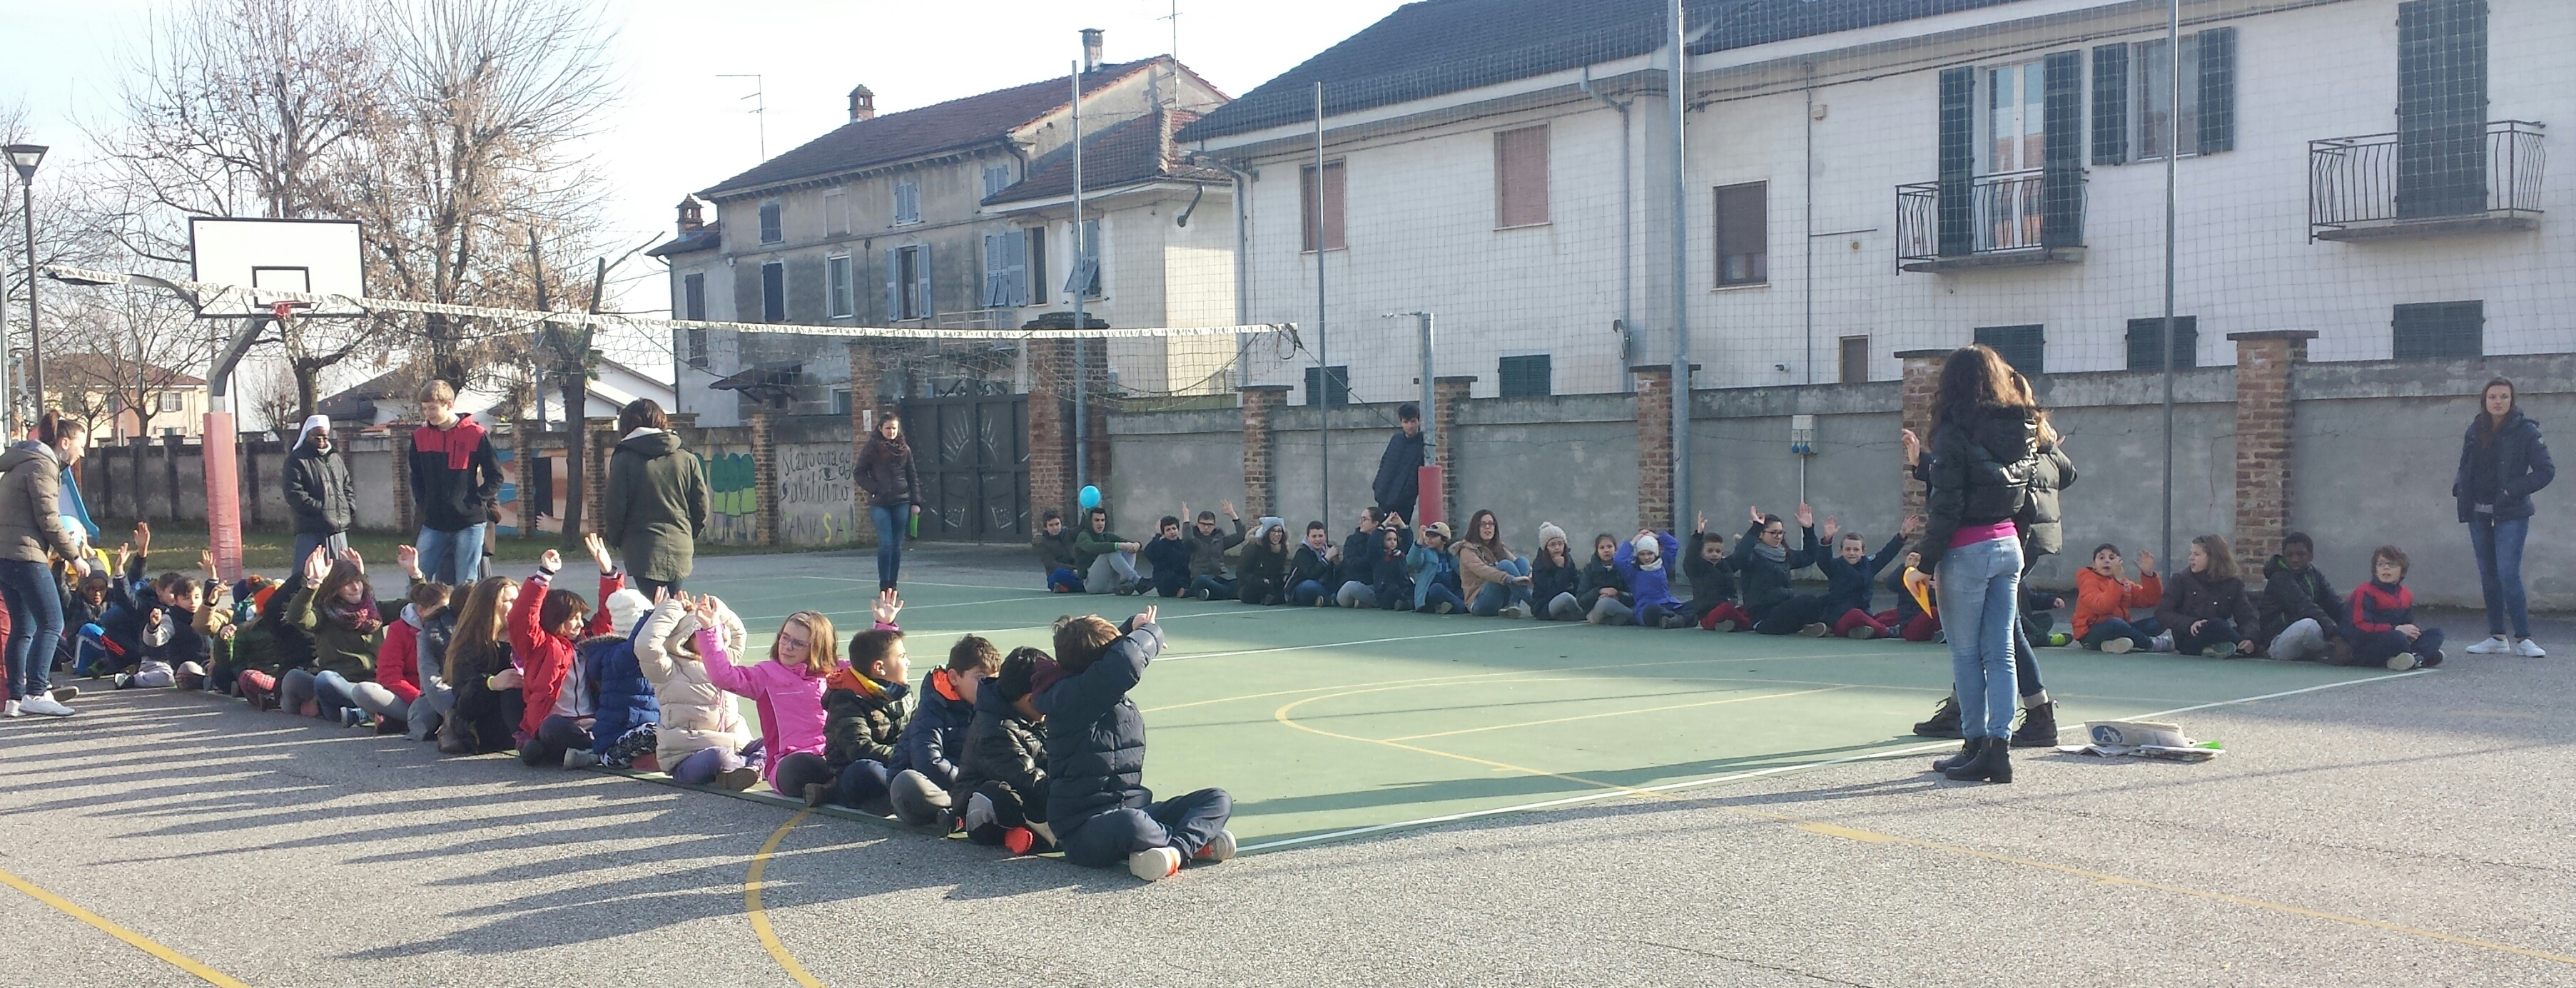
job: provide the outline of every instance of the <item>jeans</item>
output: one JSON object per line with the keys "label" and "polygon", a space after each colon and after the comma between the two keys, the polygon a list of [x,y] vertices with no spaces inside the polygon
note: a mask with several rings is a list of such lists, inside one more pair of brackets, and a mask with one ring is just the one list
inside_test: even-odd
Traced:
{"label": "jeans", "polygon": [[2411,652],[2419,657],[2419,662],[2430,658],[2439,652],[2444,640],[2443,632],[2436,628],[2421,628],[2419,637],[2410,644],[2400,632],[2392,631],[2358,634],[2352,641],[2354,664],[2379,664],[2402,652]]}
{"label": "jeans", "polygon": [[1069,863],[1086,867],[1112,867],[1122,863],[1133,853],[1168,845],[1187,860],[1212,841],[1231,818],[1232,798],[1224,790],[1211,788],[1136,809],[1121,809],[1100,814],[1059,829],[1056,835]]}
{"label": "jeans", "polygon": [[411,704],[404,717],[409,728],[409,736],[415,740],[427,740],[439,722],[453,710],[454,692],[435,674],[425,673],[423,677],[425,686],[421,693]]}
{"label": "jeans", "polygon": [[865,813],[882,816],[891,814],[888,798],[893,772],[886,763],[861,758],[843,768],[834,782],[829,802]]}
{"label": "jeans", "polygon": [[2140,619],[2134,622],[2118,618],[2107,618],[2097,622],[2079,639],[2084,644],[2097,646],[2116,638],[2129,638],[2137,651],[2152,651],[2154,639],[2162,630],[2154,617]]}
{"label": "jeans", "polygon": [[1069,567],[1055,567],[1048,571],[1045,578],[1045,586],[1051,592],[1080,593],[1084,592],[1083,576]]}
{"label": "jeans", "polygon": [[419,531],[416,543],[424,578],[458,587],[481,579],[482,554],[486,525],[478,523],[457,531],[449,532],[424,527]]}
{"label": "jeans", "polygon": [[1434,582],[1423,589],[1421,600],[1416,610],[1422,613],[1439,613],[1438,606],[1444,603],[1449,604],[1451,613],[1466,610],[1465,602],[1458,592],[1444,583]]}
{"label": "jeans", "polygon": [[[2044,689],[2040,682],[2037,664],[2028,630],[2030,622],[2028,615],[2017,614],[2013,628],[2014,672],[2019,695],[2023,697],[2035,697],[2041,695]],[[2047,625],[2042,624],[2043,634]]]}
{"label": "jeans", "polygon": [[532,766],[562,766],[566,752],[574,750],[591,751],[594,747],[594,741],[589,728],[579,720],[558,715],[549,715],[540,724],[535,738],[522,745],[521,754],[523,763]]}
{"label": "jeans", "polygon": [[60,590],[55,586],[49,569],[45,563],[9,560],[0,562],[0,597],[4,597],[12,626],[5,648],[5,675],[8,699],[21,700],[47,694],[50,683],[50,668],[63,632]]}
{"label": "jeans", "polygon": [[[1518,606],[1525,615],[1532,609],[1531,587],[1528,583],[1503,582],[1487,584],[1480,588],[1468,611],[1477,616],[1495,616],[1506,606]],[[1527,578],[1530,574],[1530,566],[1526,559],[1515,558],[1494,563],[1495,568],[1514,577]]]}
{"label": "jeans", "polygon": [[2491,514],[2474,514],[2469,526],[2480,574],[2482,591],[2490,635],[2504,635],[2509,627],[2514,636],[2527,639],[2531,634],[2525,589],[2521,574],[2522,555],[2530,523],[2529,518],[2498,521]]}
{"label": "jeans", "polygon": [[1306,580],[1297,583],[1287,594],[1287,602],[1293,606],[1316,606],[1316,602],[1326,596],[1326,589],[1323,582],[1315,580]]}
{"label": "jeans", "polygon": [[1800,633],[1806,626],[1825,622],[1825,603],[1822,595],[1806,594],[1790,594],[1771,606],[1756,623],[1753,629],[1758,633],[1772,635],[1788,635]]}
{"label": "jeans", "polygon": [[[289,565],[292,570],[299,572],[316,547],[327,547],[333,559],[349,548],[346,533],[313,533],[299,531],[295,537],[295,547]],[[424,564],[428,561],[424,552]]]}
{"label": "jeans", "polygon": [[2243,640],[2238,630],[2231,621],[2224,619],[2209,619],[2201,622],[2201,631],[2196,634],[2192,633],[2189,626],[2173,629],[2176,652],[2186,655],[2197,655],[2210,646],[2224,645],[2232,655],[2239,641]]}
{"label": "jeans", "polygon": [[[277,679],[276,697],[281,711],[293,716],[304,716],[301,706],[308,701],[316,704],[315,716],[336,715],[336,707],[322,702],[315,673],[309,670],[298,668],[285,670]],[[335,700],[345,699],[345,693],[331,698]]]}
{"label": "jeans", "polygon": [[871,506],[869,513],[879,541],[876,557],[880,588],[895,587],[898,581],[904,542],[912,516],[912,507],[909,503],[890,506]]}
{"label": "jeans", "polygon": [[2301,661],[2325,656],[2328,651],[2329,638],[2326,628],[2315,618],[2301,618],[2288,626],[2272,639],[2266,651],[2271,659],[2286,661]]}
{"label": "jeans", "polygon": [[721,747],[703,749],[686,756],[674,765],[665,767],[674,781],[686,785],[709,785],[722,773],[757,763],[756,751],[747,756]]}
{"label": "jeans", "polygon": [[2014,659],[2015,613],[2022,558],[2020,542],[2007,536],[1950,548],[1938,564],[1939,610],[1945,621],[1953,660],[1954,688],[1960,704],[1963,738],[2004,738],[2010,730],[2016,704]]}
{"label": "jeans", "polygon": [[1227,580],[1212,576],[1201,575],[1191,579],[1185,588],[1188,595],[1205,593],[1210,600],[1234,600],[1236,587],[1235,581]]}
{"label": "jeans", "polygon": [[1105,594],[1113,592],[1121,585],[1135,581],[1139,578],[1134,566],[1135,553],[1123,551],[1104,552],[1095,559],[1081,585],[1085,592],[1093,594]]}

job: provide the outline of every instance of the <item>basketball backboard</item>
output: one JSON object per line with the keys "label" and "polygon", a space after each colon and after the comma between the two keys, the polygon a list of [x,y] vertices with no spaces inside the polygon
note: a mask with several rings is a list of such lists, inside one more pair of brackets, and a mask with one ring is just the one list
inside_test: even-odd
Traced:
{"label": "basketball backboard", "polygon": [[[242,287],[248,291],[211,293],[200,299],[199,317],[238,317],[269,312],[275,298],[262,298],[257,288],[364,298],[360,223],[352,220],[322,220],[195,217],[190,220],[193,281]],[[353,317],[365,314],[357,305],[319,304],[303,310],[302,317]]]}

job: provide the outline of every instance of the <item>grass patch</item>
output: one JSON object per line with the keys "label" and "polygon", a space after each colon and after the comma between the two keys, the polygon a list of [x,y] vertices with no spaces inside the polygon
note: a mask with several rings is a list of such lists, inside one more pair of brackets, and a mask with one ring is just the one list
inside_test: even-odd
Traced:
{"label": "grass patch", "polygon": [[[152,568],[157,571],[194,567],[197,555],[209,546],[208,530],[201,521],[156,521],[152,523]],[[251,570],[273,576],[288,572],[295,534],[289,529],[267,527],[243,530],[244,564]],[[561,547],[558,533],[545,533],[535,538],[507,536],[486,541],[496,563],[534,563],[546,549]],[[350,532],[349,544],[373,565],[392,567],[398,545],[411,544],[413,537],[384,532]],[[873,538],[860,543],[823,547],[769,546],[699,543],[695,551],[700,557],[836,551],[874,547]],[[100,547],[110,549],[130,541],[132,521],[101,519]],[[586,558],[577,547],[567,556],[587,567]]]}

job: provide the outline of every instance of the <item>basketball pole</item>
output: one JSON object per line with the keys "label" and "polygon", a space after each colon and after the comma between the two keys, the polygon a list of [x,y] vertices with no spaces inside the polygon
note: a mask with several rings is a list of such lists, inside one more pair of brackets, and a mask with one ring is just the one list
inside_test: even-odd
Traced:
{"label": "basketball pole", "polygon": [[244,318],[242,327],[215,360],[208,377],[210,398],[204,418],[201,448],[209,530],[209,546],[215,561],[216,576],[227,583],[239,581],[245,573],[240,520],[240,489],[236,443],[237,433],[235,418],[222,404],[235,366],[255,340],[267,320],[278,323],[282,336],[292,318],[293,303],[279,303],[268,316],[252,315]]}

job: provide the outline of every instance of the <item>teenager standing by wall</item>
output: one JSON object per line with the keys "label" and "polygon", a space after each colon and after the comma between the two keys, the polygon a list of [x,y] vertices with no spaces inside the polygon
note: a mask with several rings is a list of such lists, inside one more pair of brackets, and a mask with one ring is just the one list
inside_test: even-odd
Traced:
{"label": "teenager standing by wall", "polygon": [[2541,658],[2545,652],[2531,637],[2525,590],[2520,571],[2523,548],[2534,510],[2529,497],[2554,480],[2554,466],[2543,442],[2539,425],[2518,410],[2514,383],[2497,376],[2482,389],[2480,410],[2466,431],[2453,489],[2459,520],[2468,525],[2478,565],[2490,637],[2466,649],[2473,654],[2511,654]]}

